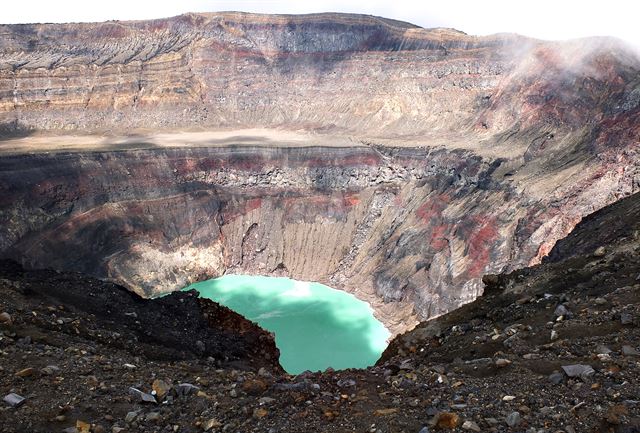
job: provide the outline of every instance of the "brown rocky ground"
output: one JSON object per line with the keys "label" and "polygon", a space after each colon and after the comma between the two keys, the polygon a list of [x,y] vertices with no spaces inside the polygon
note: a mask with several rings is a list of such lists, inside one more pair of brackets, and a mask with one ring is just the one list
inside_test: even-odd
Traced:
{"label": "brown rocky ground", "polygon": [[[0,359],[2,396],[14,393],[27,399],[17,408],[5,403],[0,412],[1,432],[111,431],[174,432],[224,431],[229,432],[424,432],[437,430],[508,432],[640,432],[639,302],[640,298],[640,195],[636,194],[587,218],[553,250],[547,263],[505,275],[486,277],[487,291],[483,297],[453,312],[422,325],[394,341],[375,368],[288,376],[266,357],[274,355],[271,339],[231,313],[197,301],[191,294],[174,294],[158,300],[144,301],[111,284],[73,274],[48,271],[24,271],[13,262],[1,262],[0,309],[11,316],[1,315]],[[131,391],[132,387],[149,394],[155,388],[160,404],[142,401],[150,396]],[[239,337],[223,332],[234,328],[246,330]],[[204,325],[204,314],[208,314],[210,327]]]}

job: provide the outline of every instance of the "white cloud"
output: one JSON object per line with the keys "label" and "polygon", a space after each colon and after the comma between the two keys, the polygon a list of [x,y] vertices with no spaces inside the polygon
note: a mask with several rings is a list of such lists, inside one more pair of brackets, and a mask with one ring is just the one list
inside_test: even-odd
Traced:
{"label": "white cloud", "polygon": [[145,19],[172,16],[187,12],[234,10],[267,13],[305,13],[330,11],[372,14],[411,22],[424,27],[446,26],[456,28],[470,34],[488,34],[502,32],[513,32],[544,39],[564,39],[600,35],[615,36],[640,46],[640,25],[636,24],[640,9],[640,3],[628,0],[610,0],[606,1],[550,0],[525,1],[505,0],[422,0],[363,0],[359,1],[319,0],[312,2],[297,0],[181,0],[177,1],[141,0],[114,0],[95,2],[84,0],[21,0],[3,3],[0,21],[5,23],[90,21],[102,21],[112,19]]}

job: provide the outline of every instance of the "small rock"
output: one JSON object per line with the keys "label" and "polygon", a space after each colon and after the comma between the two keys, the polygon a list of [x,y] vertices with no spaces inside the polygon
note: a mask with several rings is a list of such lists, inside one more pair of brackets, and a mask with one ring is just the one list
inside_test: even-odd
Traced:
{"label": "small rock", "polygon": [[130,411],[132,412],[128,412],[125,417],[125,421],[127,424],[131,423],[135,420],[138,415],[140,411]]}
{"label": "small rock", "polygon": [[495,365],[499,368],[507,367],[508,366],[512,363],[510,360],[502,358],[500,358],[495,361]]}
{"label": "small rock", "polygon": [[40,372],[45,375],[52,375],[59,371],[61,369],[57,366],[53,365],[49,365],[41,369]]}
{"label": "small rock", "polygon": [[430,432],[429,428],[425,426],[426,427],[421,428],[421,430],[417,433],[430,433]]}
{"label": "small rock", "polygon": [[160,413],[158,412],[151,412],[146,415],[145,420],[148,422],[158,422],[162,420],[162,417]]}
{"label": "small rock", "polygon": [[554,341],[558,339],[559,337],[559,335],[557,331],[552,329],[550,337],[551,341]]}
{"label": "small rock", "polygon": [[131,387],[129,389],[129,393],[137,398],[141,401],[147,403],[152,403],[157,404],[157,402],[156,398],[152,395],[141,391],[135,388]]}
{"label": "small rock", "polygon": [[624,325],[628,325],[633,323],[633,316],[629,313],[622,313],[621,316],[621,324]]}
{"label": "small rock", "polygon": [[267,405],[276,401],[276,399],[269,397],[263,397],[258,400],[259,404],[263,405]]}
{"label": "small rock", "polygon": [[203,423],[203,427],[204,431],[208,431],[214,428],[222,427],[223,424],[220,422],[215,418],[212,418],[207,420]]}
{"label": "small rock", "polygon": [[612,360],[610,355],[608,354],[596,354],[597,358],[602,362],[609,362]]}
{"label": "small rock", "polygon": [[593,256],[598,258],[603,257],[606,255],[606,249],[602,246],[600,246],[594,251]]}
{"label": "small rock", "polygon": [[516,397],[511,395],[507,395],[502,398],[503,401],[507,402],[515,400]]}
{"label": "small rock", "polygon": [[563,382],[564,380],[564,376],[562,373],[556,372],[557,373],[552,373],[548,378],[550,382],[557,385]]}
{"label": "small rock", "polygon": [[506,347],[510,348],[514,348],[518,343],[522,341],[519,336],[516,334],[508,338],[503,341],[503,345]]}
{"label": "small rock", "polygon": [[426,413],[428,416],[435,417],[439,412],[439,411],[436,407],[430,406],[432,407],[427,408]]}
{"label": "small rock", "polygon": [[337,381],[337,385],[342,388],[351,387],[355,386],[356,385],[356,381],[352,379],[341,379]]}
{"label": "small rock", "polygon": [[570,377],[579,377],[584,380],[593,375],[595,371],[590,365],[586,365],[574,364],[576,365],[561,366],[566,375]]}
{"label": "small rock", "polygon": [[625,356],[640,356],[640,352],[639,352],[633,347],[628,345],[624,345],[623,347],[622,345],[622,354]]}
{"label": "small rock", "polygon": [[77,420],[76,423],[76,428],[79,433],[90,433],[91,429],[91,424],[81,420]]}
{"label": "small rock", "polygon": [[92,433],[105,433],[106,431],[104,427],[100,424],[96,424],[98,425],[95,425],[92,431]]}
{"label": "small rock", "polygon": [[6,395],[3,399],[6,403],[13,407],[18,407],[22,405],[25,401],[26,399],[17,394],[13,393],[11,393]]}
{"label": "small rock", "polygon": [[161,399],[170,391],[171,387],[169,384],[162,380],[156,379],[152,384],[152,388],[154,392],[155,392],[157,397]]}
{"label": "small rock", "polygon": [[456,413],[446,412],[439,412],[434,418],[431,423],[431,426],[440,429],[455,429],[460,423],[460,417]]}
{"label": "small rock", "polygon": [[600,305],[605,305],[607,303],[606,299],[599,297],[594,300],[595,304]]}
{"label": "small rock", "polygon": [[126,362],[123,366],[124,368],[129,369],[136,369],[137,367],[135,365],[127,363]]}
{"label": "small rock", "polygon": [[126,430],[125,428],[117,426],[114,425],[112,428],[112,433],[120,433]]}
{"label": "small rock", "polygon": [[187,383],[181,383],[174,387],[174,388],[178,396],[185,396],[190,395],[196,393],[200,388],[194,385]]}
{"label": "small rock", "polygon": [[436,365],[436,366],[431,367],[431,371],[432,370],[437,373],[441,374],[445,374],[446,373],[446,369],[444,366],[440,365]]}
{"label": "small rock", "polygon": [[266,409],[262,408],[255,408],[253,412],[253,417],[257,419],[260,419],[268,415],[268,411]]}
{"label": "small rock", "polygon": [[462,428],[466,430],[470,430],[476,432],[481,432],[481,429],[475,422],[468,420],[463,423]]}
{"label": "small rock", "polygon": [[0,324],[7,325],[11,325],[12,323],[12,319],[10,314],[6,312],[2,312],[1,314],[0,312]]}
{"label": "small rock", "polygon": [[597,353],[607,355],[612,353],[612,351],[607,347],[603,345],[599,345],[597,348]]}
{"label": "small rock", "polygon": [[375,410],[373,414],[376,416],[385,416],[393,414],[398,412],[399,409],[397,408],[387,408],[383,409],[379,409]]}
{"label": "small rock", "polygon": [[15,376],[22,377],[28,377],[33,376],[34,372],[35,374],[35,369],[33,368],[25,368],[15,373]]}
{"label": "small rock", "polygon": [[507,416],[505,420],[506,424],[510,427],[515,427],[519,425],[521,421],[521,416],[519,412],[515,411],[513,412],[512,412]]}
{"label": "small rock", "polygon": [[556,308],[554,312],[554,316],[557,317],[563,317],[567,318],[571,316],[571,314],[567,308],[562,304],[561,304],[556,307]]}
{"label": "small rock", "polygon": [[259,379],[253,380],[247,380],[242,384],[242,388],[244,392],[250,395],[254,395],[254,396],[262,394],[268,387],[267,383],[263,380]]}

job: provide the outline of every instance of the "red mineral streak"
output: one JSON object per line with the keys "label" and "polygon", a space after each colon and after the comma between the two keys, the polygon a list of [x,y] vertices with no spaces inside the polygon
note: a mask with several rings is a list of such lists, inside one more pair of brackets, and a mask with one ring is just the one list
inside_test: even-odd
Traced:
{"label": "red mineral streak", "polygon": [[467,239],[467,253],[468,259],[471,263],[466,272],[468,278],[476,278],[482,276],[484,270],[491,261],[491,252],[493,248],[493,243],[499,238],[499,233],[496,224],[496,219],[488,215],[482,215],[472,217],[475,228]]}
{"label": "red mineral streak", "polygon": [[439,194],[430,199],[425,203],[420,206],[416,212],[416,215],[425,223],[431,223],[435,219],[440,219],[442,213],[447,206],[450,200],[449,196],[445,194]]}

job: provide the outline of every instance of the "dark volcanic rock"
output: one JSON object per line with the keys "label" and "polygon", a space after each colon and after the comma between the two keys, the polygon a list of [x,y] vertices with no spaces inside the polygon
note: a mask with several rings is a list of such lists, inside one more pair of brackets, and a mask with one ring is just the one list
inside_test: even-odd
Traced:
{"label": "dark volcanic rock", "polygon": [[[77,332],[114,347],[128,349],[152,359],[172,360],[211,357],[217,365],[238,365],[251,366],[257,369],[263,366],[279,371],[279,352],[275,345],[272,335],[236,313],[211,301],[198,298],[197,291],[177,292],[157,299],[146,300],[120,286],[86,277],[76,273],[63,273],[44,270],[26,271],[14,262],[2,260],[0,264],[0,288],[6,296],[23,296],[31,302],[42,302],[52,305],[64,305],[58,316],[64,317],[66,311],[72,311],[81,319],[69,321],[58,318],[42,318],[41,326],[59,332]],[[91,328],[91,323],[83,323],[84,316],[99,324],[100,328],[109,330],[98,335]],[[204,351],[196,344],[197,340],[204,343]]]}

